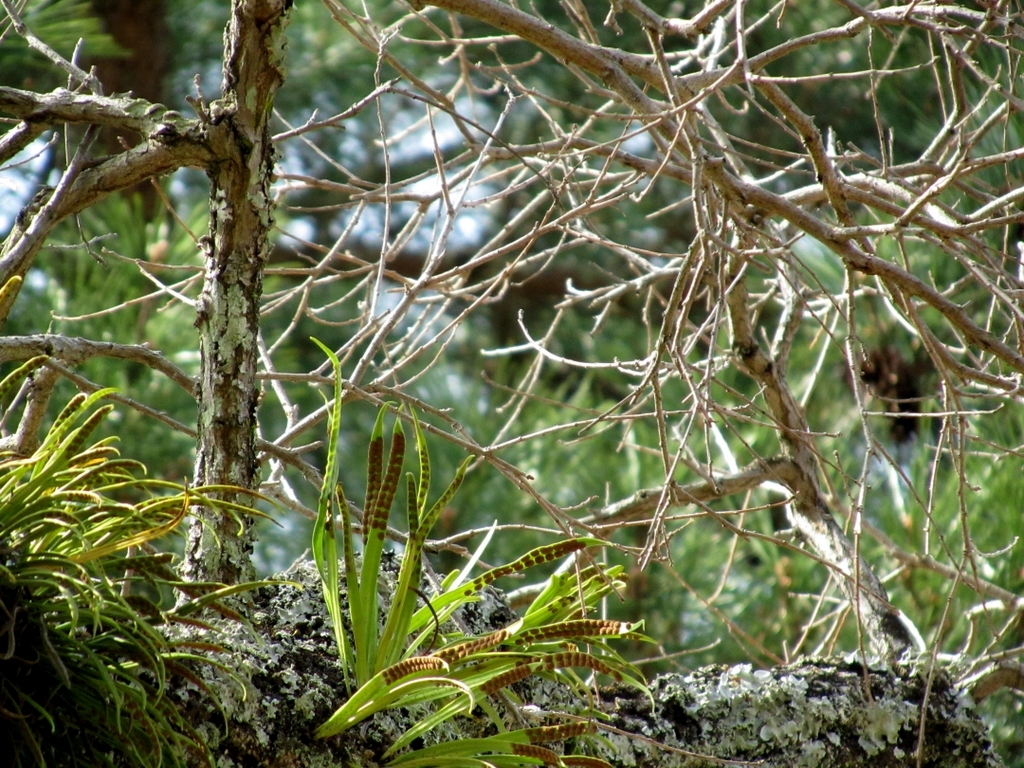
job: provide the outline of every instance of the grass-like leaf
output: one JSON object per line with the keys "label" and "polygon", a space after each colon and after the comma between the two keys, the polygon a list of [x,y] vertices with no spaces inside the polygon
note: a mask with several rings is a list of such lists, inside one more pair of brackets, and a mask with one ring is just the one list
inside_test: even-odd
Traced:
{"label": "grass-like leaf", "polygon": [[[165,692],[170,678],[188,661],[200,660],[169,642],[162,629],[207,606],[218,608],[226,596],[255,585],[186,585],[198,596],[177,606],[161,607],[160,597],[185,586],[168,566],[170,555],[135,552],[175,530],[192,501],[201,501],[234,516],[235,505],[214,503],[204,495],[212,489],[185,489],[175,484],[145,479],[142,465],[119,458],[110,438],[89,445],[90,438],[111,406],[99,402],[109,391],[72,397],[31,456],[0,455],[0,645],[5,659],[0,666],[0,732],[10,736],[15,749],[5,754],[6,764],[19,767],[65,764],[72,755],[83,765],[174,766],[211,761],[199,737]],[[36,358],[0,383],[0,391],[9,393],[18,379],[42,363]]]}
{"label": "grass-like leaf", "polygon": [[[553,750],[533,744],[543,735],[556,740],[578,730],[530,729],[509,732],[488,698],[532,674],[570,685],[586,698],[585,683],[572,669],[581,669],[632,685],[648,693],[641,674],[611,649],[609,642],[622,637],[641,638],[638,625],[584,618],[605,595],[624,586],[621,567],[600,568],[589,566],[552,576],[520,620],[487,635],[472,638],[451,627],[450,617],[461,607],[479,599],[479,593],[497,580],[571,555],[587,547],[604,545],[599,539],[577,538],[538,547],[507,565],[496,567],[466,581],[458,572],[444,578],[441,592],[418,610],[423,552],[430,530],[462,484],[472,458],[466,458],[440,496],[430,504],[431,466],[424,433],[415,414],[411,414],[417,453],[417,473],[406,474],[406,521],[409,535],[382,629],[378,615],[381,566],[387,526],[404,466],[406,441],[400,409],[391,430],[391,446],[385,463],[385,421],[390,405],[379,410],[367,450],[367,487],[363,515],[363,554],[358,573],[354,562],[352,529],[338,481],[338,442],[342,397],[341,370],[336,356],[321,344],[334,369],[335,385],[328,423],[328,459],[313,537],[313,550],[347,680],[355,679],[355,690],[316,732],[318,739],[338,735],[380,711],[426,704],[432,705],[383,755],[400,766],[518,766],[530,764],[568,765]],[[492,719],[500,733],[489,739],[462,740],[404,754],[399,753],[445,722],[478,706]],[[347,641],[346,618],[341,607],[335,526],[343,530],[352,646]],[[434,653],[415,655],[430,639],[441,634],[441,647]]]}
{"label": "grass-like leaf", "polygon": [[314,525],[311,548],[324,590],[324,596],[342,663],[347,692],[352,690],[349,672],[352,662],[340,601],[338,552],[336,532],[336,524],[340,523],[344,533],[344,550],[346,557],[350,601],[355,580],[351,525],[343,496],[339,491],[338,443],[340,435],[340,422],[343,393],[340,363],[334,353],[314,337],[313,340],[326,353],[332,364],[334,375],[333,401],[329,403],[327,464],[318,503],[317,518]]}
{"label": "grass-like leaf", "polygon": [[[371,506],[364,512],[363,555],[358,598],[361,623],[354,622],[357,645],[356,669],[359,682],[364,682],[375,672],[388,664],[378,654],[378,598],[377,581],[385,540],[388,517],[396,493],[404,463],[405,451],[405,437],[400,420],[396,420],[392,429],[391,448],[387,464],[380,476],[379,488],[368,490],[368,498],[372,497]],[[387,406],[380,408],[371,440],[383,442],[383,423]]]}

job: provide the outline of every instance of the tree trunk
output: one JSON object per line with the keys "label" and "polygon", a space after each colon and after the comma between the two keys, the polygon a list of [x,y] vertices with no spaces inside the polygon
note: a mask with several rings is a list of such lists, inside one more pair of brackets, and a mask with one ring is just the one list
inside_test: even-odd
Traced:
{"label": "tree trunk", "polygon": [[[256,437],[258,334],[263,271],[268,258],[272,220],[271,183],[274,161],[270,124],[274,96],[283,79],[284,31],[290,0],[234,0],[227,30],[222,99],[204,108],[219,161],[211,165],[210,234],[202,243],[205,250],[205,284],[197,305],[197,326],[200,339],[201,368],[198,396],[198,432],[195,480],[196,485],[230,485],[253,491],[259,483]],[[197,506],[189,533],[183,572],[188,579],[236,584],[254,578],[251,555],[254,538],[251,518],[245,520],[243,529],[215,512]],[[243,504],[251,503],[244,494],[228,493],[222,496]]]}

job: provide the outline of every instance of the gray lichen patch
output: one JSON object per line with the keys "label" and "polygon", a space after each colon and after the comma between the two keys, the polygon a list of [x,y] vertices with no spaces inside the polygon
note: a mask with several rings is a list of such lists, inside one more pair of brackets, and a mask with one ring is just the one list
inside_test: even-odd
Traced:
{"label": "gray lichen patch", "polygon": [[[660,678],[651,685],[658,706],[653,713],[630,692],[612,691],[613,724],[623,729],[644,734],[665,745],[701,755],[758,763],[762,766],[832,768],[844,766],[907,766],[926,765],[934,767],[1000,766],[981,722],[970,710],[956,688],[939,674],[928,691],[920,764],[917,757],[926,675],[913,669],[864,668],[861,664],[812,659],[790,667],[754,671],[749,664],[704,668],[686,676],[674,675]],[[631,739],[619,739],[615,749],[632,754],[632,765],[680,765],[680,756]]]}
{"label": "gray lichen patch", "polygon": [[[711,756],[763,766],[833,768],[927,765],[931,768],[999,767],[982,722],[970,708],[968,699],[941,674],[935,675],[926,696],[926,675],[919,670],[837,660],[813,660],[770,670],[753,670],[749,665],[707,667],[688,675],[666,675],[650,683],[656,708],[642,691],[622,685],[602,689],[588,701],[567,685],[533,676],[514,685],[511,692],[491,701],[510,727],[533,726],[560,715],[583,716],[596,701],[609,718],[598,723],[599,737],[574,747],[596,753],[618,767],[668,768],[712,764],[695,756]],[[220,701],[219,709],[194,683],[185,684],[175,695],[188,704],[191,720],[207,739],[218,768],[377,766],[388,746],[429,712],[426,706],[385,711],[330,739],[317,741],[313,733],[346,699],[344,677],[315,566],[304,562],[281,576],[302,586],[280,584],[255,591],[251,626],[219,621],[217,634],[192,628],[187,639],[221,644],[226,652],[210,655],[223,669],[201,664],[195,672]],[[458,616],[462,628],[473,634],[486,634],[516,619],[498,591],[490,590]],[[479,710],[427,733],[422,745],[488,735],[495,726]],[[381,565],[384,573],[397,573],[399,559],[388,552]],[[923,701],[927,702],[920,764],[917,755]],[[386,606],[393,579],[383,578],[381,601]]]}
{"label": "gray lichen patch", "polygon": [[[281,766],[325,767],[347,765],[373,766],[394,741],[429,712],[427,707],[386,711],[336,737],[319,742],[313,732],[347,699],[345,679],[315,565],[302,562],[280,577],[285,582],[254,591],[251,626],[221,619],[209,619],[216,631],[189,628],[177,640],[220,644],[226,651],[209,655],[219,666],[197,665],[193,670],[218,700],[216,704],[192,682],[174,694],[187,704],[192,722],[206,739],[218,768]],[[484,634],[514,621],[516,616],[496,590],[487,589],[479,601],[459,611],[459,623],[472,634]],[[380,567],[392,577],[379,579],[381,614],[391,602],[387,589],[394,585],[401,559],[386,551]],[[428,733],[430,743],[480,732],[474,718],[460,720],[466,731],[457,733],[450,725]],[[342,592],[342,609],[347,612],[347,596]]]}
{"label": "gray lichen patch", "polygon": [[313,731],[345,698],[344,677],[313,564],[302,564],[283,576],[303,586],[280,584],[255,591],[251,626],[220,620],[215,622],[217,632],[190,637],[219,644],[226,650],[209,656],[220,666],[198,665],[194,670],[217,699],[217,704],[191,683],[175,694],[187,702],[193,723],[200,728],[219,768],[302,765],[312,768],[341,765],[345,749],[313,739]]}

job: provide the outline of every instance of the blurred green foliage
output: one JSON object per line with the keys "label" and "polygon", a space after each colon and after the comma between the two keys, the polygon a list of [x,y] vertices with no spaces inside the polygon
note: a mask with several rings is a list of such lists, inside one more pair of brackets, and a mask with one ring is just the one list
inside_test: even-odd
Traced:
{"label": "blurred green foliage", "polygon": [[[669,277],[619,297],[605,314],[581,302],[564,306],[566,280],[583,290],[634,277],[618,254],[595,242],[597,235],[648,250],[662,267],[689,252],[696,228],[684,184],[666,176],[637,182],[616,205],[587,215],[590,242],[551,232],[531,243],[533,254],[549,247],[558,289],[541,290],[527,279],[540,268],[524,268],[515,288],[484,302],[465,318],[436,364],[433,349],[401,372],[402,392],[432,406],[421,418],[444,433],[458,427],[486,447],[511,418],[499,457],[529,475],[535,492],[582,515],[666,481],[659,425],[650,400],[638,406],[644,417],[617,419],[638,380],[618,370],[537,361],[533,351],[481,354],[524,343],[518,316],[535,339],[550,331],[549,351],[578,362],[634,360],[648,354],[673,286]],[[806,285],[822,291],[792,343],[787,378],[807,414],[824,466],[824,479],[848,529],[857,513],[907,553],[928,553],[1013,593],[1024,588],[1024,554],[1014,540],[1021,530],[1024,412],[1018,396],[961,396],[954,384],[918,362],[928,357],[872,279],[850,275],[823,245],[806,238],[792,245],[793,267]],[[608,616],[644,622],[666,657],[648,662],[646,671],[750,660],[768,664],[795,654],[857,649],[858,633],[824,568],[799,552],[756,538],[739,539],[711,516],[687,507],[670,511],[662,557],[641,573],[636,556],[650,532],[647,525],[626,526],[612,537],[630,582],[621,596],[606,599]],[[162,209],[148,222],[138,201],[112,197],[61,228],[56,248],[39,259],[6,332],[55,332],[126,343],[149,343],[192,376],[199,370],[190,307],[159,291],[143,270],[192,299],[199,292],[197,236],[205,232],[206,179],[192,170],[163,183],[177,219]],[[943,118],[941,92],[928,65],[935,54],[925,36],[912,29],[896,37],[851,38],[800,50],[773,63],[772,75],[841,74],[797,83],[787,92],[824,130],[833,129],[840,152],[854,147],[877,164],[909,162],[927,148]],[[289,271],[325,256],[282,233],[266,278],[263,332],[278,371],[305,373],[320,368],[323,354],[307,339],[318,336],[353,368],[367,341],[351,341],[372,291],[366,271],[336,263],[304,295],[307,313],[285,298],[305,278]],[[470,45],[465,65],[476,91],[459,90],[456,107],[482,125],[493,126],[507,101],[495,78],[534,94],[544,110],[519,103],[502,127],[501,141],[526,144],[560,137],[551,127],[584,124],[606,101],[565,67],[520,41]],[[400,71],[354,40],[320,3],[297,3],[289,30],[289,77],[278,98],[279,131],[340,113]],[[778,435],[764,416],[751,380],[723,363],[691,383],[667,377],[661,394],[670,442],[716,472],[780,453]],[[431,143],[415,132],[389,147],[388,166],[379,140],[424,119],[424,104],[396,91],[335,129],[316,131],[282,145],[281,172],[342,184],[431,174],[437,163]],[[945,655],[1020,647],[1020,627],[976,592],[926,568],[900,568],[885,547],[865,534],[857,540],[898,606]],[[481,461],[437,524],[438,539],[497,523],[508,528],[489,546],[488,557],[500,563],[552,539],[556,528],[541,507],[493,467]],[[283,197],[278,226],[326,249],[351,225],[346,247],[370,262],[419,210],[412,201],[394,204],[388,232],[383,217],[340,200],[335,189],[311,185]],[[943,290],[949,286],[976,323],[1002,336],[1012,323],[993,312],[987,286],[971,280],[971,255],[946,244],[890,236],[873,240],[875,252]],[[207,98],[216,94],[225,4],[192,0],[169,3],[175,55],[170,104],[186,113],[191,77],[198,73]],[[869,395],[866,417],[857,408],[848,349],[893,351],[913,369],[920,413],[909,439],[897,438],[888,404]],[[787,163],[802,143],[738,89],[707,107],[737,137],[751,167]],[[791,39],[844,23],[848,16],[841,4],[817,0],[778,7],[763,0],[747,1],[748,57]],[[179,480],[192,472],[191,439],[120,405],[106,424],[157,477]],[[186,392],[146,368],[95,357],[78,371],[193,426],[196,405]],[[449,68],[428,24],[414,20],[388,40],[387,52],[432,87],[445,93],[463,73]],[[80,35],[109,53],[79,2],[30,3],[25,19],[58,50]],[[708,506],[737,524],[768,537],[780,532],[779,493],[761,489],[747,498],[723,498]],[[265,571],[279,571],[306,549],[309,522],[297,514],[262,529],[258,559]],[[534,193],[525,190],[473,215],[471,231],[451,247],[453,262],[493,236]],[[1009,762],[1022,756],[1020,697],[1003,691],[985,703]],[[706,328],[686,358],[695,366],[728,350],[727,328],[707,302],[696,302],[688,326]],[[358,454],[373,429],[377,403],[348,402],[339,445]],[[43,77],[36,58],[6,39],[0,81]],[[289,427],[275,391],[267,381],[259,416],[261,437],[273,440]],[[981,154],[1019,148],[1024,140],[1022,116],[1015,114],[976,149]],[[1017,159],[983,171],[993,196],[1024,185],[1024,161]],[[555,167],[548,180],[557,209],[585,195],[572,169]],[[646,52],[644,32],[621,13],[621,35],[599,25],[599,38],[608,45]],[[300,415],[320,407],[322,396],[308,381],[278,383]],[[435,438],[432,445],[436,474],[450,478],[466,454],[456,444]],[[772,292],[781,263],[764,254],[749,278],[752,295]],[[466,143],[438,106],[439,157],[462,153]],[[978,238],[1005,258],[989,270],[1018,270],[1011,238],[988,233]],[[410,10],[399,2],[370,4],[380,30],[403,20]],[[779,192],[815,182],[811,167],[795,165],[772,182]],[[353,499],[366,491],[362,463],[354,458],[338,468]],[[722,410],[696,419],[691,385],[709,391]],[[600,123],[588,138],[608,142],[635,125],[625,119]],[[937,201],[969,212],[983,205],[952,188]],[[855,290],[855,329],[829,300]],[[930,309],[920,315],[951,348],[961,343]],[[767,340],[780,316],[777,305],[765,301],[758,320]],[[299,502],[314,510],[317,491],[289,472]],[[567,25],[560,4],[547,0],[531,7],[558,25]],[[844,76],[884,65],[872,103],[865,78]],[[1003,63],[993,50],[981,48],[977,66],[994,73]],[[466,18],[463,33],[488,38],[495,30]],[[450,550],[434,558],[442,573],[462,565]],[[684,484],[699,478],[682,463],[672,479]],[[303,456],[323,468],[328,450],[321,446]],[[878,218],[855,208],[857,224],[879,224]],[[640,156],[651,148],[641,136],[629,148]],[[969,417],[947,416],[955,404],[973,412]],[[49,18],[77,22],[49,32]],[[435,326],[467,308],[455,303]],[[536,373],[529,396],[516,393]],[[396,279],[382,303],[397,300]],[[427,235],[409,250],[423,253]]]}
{"label": "blurred green foliage", "polygon": [[[76,51],[87,56],[116,56],[123,53],[110,36],[103,31],[88,0],[31,0],[25,3],[19,3],[22,20],[33,34],[70,61]],[[66,75],[55,70],[52,63],[40,52],[29,47],[28,43],[14,32],[10,20],[5,17],[0,26],[2,38],[3,55],[0,59],[0,84],[26,89],[43,91],[66,84]]]}
{"label": "blurred green foliage", "polygon": [[[113,408],[101,402],[110,390],[102,390],[88,397],[79,393],[67,403],[32,455],[0,454],[0,611],[5,618],[0,632],[6,652],[0,664],[0,741],[11,766],[119,765],[143,767],[209,764],[209,753],[167,688],[171,677],[196,678],[189,663],[210,663],[167,634],[176,623],[198,623],[195,613],[237,588],[217,592],[218,585],[189,584],[188,596],[174,604],[182,583],[171,567],[171,555],[156,550],[153,545],[171,534],[184,519],[191,502],[211,503],[202,490],[144,478],[144,469],[138,462],[120,458],[111,437],[91,442],[94,431]],[[45,361],[36,357],[0,382],[0,400],[8,401],[13,389]]]}

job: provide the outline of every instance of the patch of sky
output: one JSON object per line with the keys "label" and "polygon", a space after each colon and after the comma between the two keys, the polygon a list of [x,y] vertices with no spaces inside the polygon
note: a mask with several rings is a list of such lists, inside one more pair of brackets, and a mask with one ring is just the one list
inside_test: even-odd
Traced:
{"label": "patch of sky", "polygon": [[28,271],[25,280],[25,287],[34,292],[40,292],[45,291],[49,283],[48,278],[42,270],[33,268]]}
{"label": "patch of sky", "polygon": [[282,236],[288,240],[292,240],[298,243],[312,242],[316,236],[316,229],[315,224],[311,219],[304,217],[298,217],[287,220],[281,230]]}
{"label": "patch of sky", "polygon": [[181,211],[190,209],[200,202],[205,203],[209,196],[209,181],[203,172],[197,169],[189,168],[181,168],[170,176],[168,197],[174,200],[177,210]]}
{"label": "patch of sky", "polygon": [[[364,249],[377,250],[396,236],[426,201],[434,200],[423,221],[403,249],[427,254],[442,244],[445,250],[463,250],[481,242],[492,227],[489,215],[479,203],[500,190],[497,186],[480,184],[478,178],[450,185],[447,198],[457,207],[462,204],[450,226],[446,219],[441,176],[428,170],[411,184],[401,185],[400,179],[409,169],[428,161],[432,166],[435,151],[447,157],[461,148],[466,139],[450,116],[442,112],[431,112],[431,120],[426,120],[422,104],[398,97],[387,97],[384,106],[385,131],[388,137],[387,160],[393,169],[394,193],[399,199],[391,203],[390,212],[380,205],[342,209],[328,228],[327,237],[336,238],[348,230],[349,243],[359,243]],[[328,139],[318,141],[321,151],[338,160],[334,170],[355,174],[366,171],[368,162],[384,160],[378,136],[370,134],[375,122],[351,122]],[[318,176],[326,172],[324,157],[299,142],[287,142],[279,162],[279,171],[283,174]],[[311,227],[293,218],[285,227],[299,237],[312,236]],[[467,101],[456,106],[477,113],[490,111]],[[478,141],[486,143],[487,137],[480,132]],[[278,187],[295,182],[283,180]],[[381,175],[380,169],[374,169],[373,176]],[[389,232],[383,232],[386,218]]]}
{"label": "patch of sky", "polygon": [[[462,120],[462,131],[447,112],[431,110],[429,116],[422,111],[422,106],[418,104],[413,108],[395,110],[387,113],[387,131],[389,142],[388,148],[393,162],[408,162],[430,157],[438,150],[444,153],[464,145],[467,140],[463,130],[468,131],[474,140],[484,143],[490,138],[486,133],[473,127],[473,123],[489,128],[494,126],[496,117],[486,103],[475,99],[461,98],[455,102],[456,114],[469,116],[472,123]],[[403,103],[409,105],[414,103],[403,99]]]}
{"label": "patch of sky", "polygon": [[649,133],[649,127],[639,122],[630,123],[628,137],[620,146],[621,151],[642,157],[649,157],[654,156],[654,146]]}
{"label": "patch of sky", "polygon": [[28,202],[42,179],[43,173],[48,175],[50,183],[55,183],[54,177],[55,171],[49,170],[52,164],[50,160],[51,135],[47,134],[31,143],[0,169],[0,231],[9,231],[17,215]]}
{"label": "patch of sky", "polygon": [[360,124],[346,125],[346,129],[337,142],[338,151],[342,164],[347,167],[366,166],[376,154],[371,155],[370,149],[374,147],[373,142],[368,140],[366,127]]}
{"label": "patch of sky", "polygon": [[[430,206],[421,224],[402,250],[422,253],[425,258],[445,226],[444,202],[440,195],[440,179],[436,175],[420,180],[404,191],[425,200],[438,195],[438,200]],[[382,205],[355,210],[343,210],[331,225],[329,235],[335,239],[351,227],[349,237],[367,248],[380,249],[384,240],[385,210]],[[492,227],[490,213],[483,208],[464,207],[457,212],[444,246],[446,251],[465,251],[479,244]],[[389,243],[418,210],[421,203],[406,200],[393,203],[391,207],[387,237]],[[466,203],[481,199],[493,191],[476,185],[465,194]],[[449,198],[455,203],[463,198],[464,185],[456,185],[449,190]],[[352,227],[352,217],[356,215],[360,217]]]}

